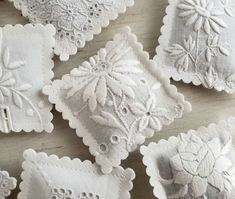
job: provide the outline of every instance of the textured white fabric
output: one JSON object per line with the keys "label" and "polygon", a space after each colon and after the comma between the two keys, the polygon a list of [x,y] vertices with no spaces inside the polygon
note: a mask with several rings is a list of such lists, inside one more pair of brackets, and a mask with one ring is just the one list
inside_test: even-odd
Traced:
{"label": "textured white fabric", "polygon": [[94,34],[100,34],[102,27],[108,26],[110,20],[114,20],[118,17],[119,13],[124,13],[127,7],[134,5],[134,0],[9,0],[14,2],[14,4],[17,9],[22,10],[23,15],[28,18],[33,23],[39,23],[46,24],[50,23],[54,25],[57,31],[56,37],[55,54],[60,55],[60,59],[64,61],[69,60],[69,55],[76,54],[78,48],[84,47],[86,41],[92,40]]}
{"label": "textured white fabric", "polygon": [[161,140],[157,143],[150,143],[148,147],[144,146],[141,147],[141,152],[143,156],[143,162],[147,167],[146,171],[150,178],[150,183],[154,188],[154,195],[159,198],[164,199],[219,199],[224,198],[231,199],[235,197],[235,152],[232,144],[232,140],[234,136],[235,128],[235,118],[231,118],[225,121],[222,121],[217,124],[212,124],[207,127],[200,127],[197,131],[191,130],[186,134],[181,134],[177,137],[171,137],[167,140]]}
{"label": "textured white fabric", "polygon": [[133,188],[132,181],[135,176],[134,172],[131,168],[125,170],[121,167],[114,169],[112,173],[105,175],[100,172],[100,167],[95,164],[93,164],[89,161],[82,161],[78,159],[71,159],[68,157],[64,157],[60,159],[55,155],[48,156],[44,153],[37,153],[30,149],[24,152],[25,161],[22,166],[24,170],[21,176],[23,180],[20,185],[21,192],[19,194],[17,198],[20,199],[130,199],[129,191]]}
{"label": "textured white fabric", "polygon": [[17,180],[14,178],[9,176],[9,173],[6,171],[0,171],[0,199],[4,199],[10,195],[12,190],[14,190],[15,189],[17,184]]}
{"label": "textured white fabric", "polygon": [[51,25],[44,26],[42,25],[38,25],[34,26],[29,24],[24,26],[19,25],[14,26],[8,25],[0,29],[0,131],[6,133],[13,131],[17,132],[24,131],[29,132],[33,130],[40,132],[44,130],[48,132],[52,132],[53,126],[51,122],[52,118],[52,114],[50,112],[52,106],[41,92],[41,90],[45,85],[50,83],[54,73],[51,70],[54,65],[52,60],[53,52],[55,28]]}
{"label": "textured white fabric", "polygon": [[105,48],[99,50],[97,55],[94,56],[77,68],[73,69],[70,74],[63,76],[62,80],[55,80],[52,85],[46,86],[43,90],[44,94],[49,95],[49,101],[56,104],[56,109],[63,113],[63,118],[69,120],[70,128],[75,128],[78,136],[83,137],[83,142],[90,147],[90,151],[96,158],[96,162],[102,166],[102,171],[106,173],[111,172],[113,167],[120,165],[122,159],[128,158],[128,153],[136,149],[137,145],[143,143],[146,137],[151,137],[153,133],[161,130],[163,125],[169,125],[176,118],[181,117],[183,113],[191,110],[190,104],[184,100],[183,95],[179,94],[174,86],[170,85],[169,80],[165,79],[158,70],[154,70],[155,65],[153,61],[150,61],[147,53],[142,50],[142,45],[136,41],[136,36],[131,33],[129,28],[125,28],[122,32],[114,37],[114,41],[108,42]]}
{"label": "textured white fabric", "polygon": [[186,83],[194,82],[193,84],[198,85],[202,84],[205,88],[213,88],[219,91],[224,90],[229,93],[235,93],[235,40],[233,39],[235,31],[235,20],[234,16],[235,10],[235,5],[234,1],[230,0],[169,0],[169,5],[166,10],[167,14],[164,19],[164,25],[161,30],[162,35],[160,36],[159,41],[160,45],[156,49],[157,54],[154,59],[156,61],[157,65],[167,76],[172,78],[177,81],[182,80]]}

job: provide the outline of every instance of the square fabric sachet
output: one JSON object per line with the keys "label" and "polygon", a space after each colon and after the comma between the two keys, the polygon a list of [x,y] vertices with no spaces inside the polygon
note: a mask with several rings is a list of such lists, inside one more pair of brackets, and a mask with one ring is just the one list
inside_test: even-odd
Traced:
{"label": "square fabric sachet", "polygon": [[207,127],[200,127],[197,131],[191,130],[186,134],[181,134],[176,137],[171,137],[167,140],[161,140],[157,143],[150,143],[148,147],[142,146],[140,151],[143,155],[143,162],[147,167],[146,171],[150,178],[150,183],[154,188],[154,195],[159,198],[164,199],[193,199],[231,199],[235,197],[235,151],[232,145],[235,131],[235,118],[231,118],[226,121],[222,121],[217,124],[212,124]]}
{"label": "square fabric sachet", "polygon": [[76,129],[77,135],[83,138],[84,144],[88,145],[91,153],[96,157],[96,162],[102,166],[102,171],[106,173],[111,172],[113,167],[120,165],[122,159],[128,158],[128,153],[136,149],[137,145],[143,143],[146,137],[151,137],[153,133],[161,130],[163,125],[168,125],[173,122],[175,118],[181,117],[183,113],[191,110],[190,104],[184,100],[183,95],[178,93],[176,88],[170,84],[168,79],[164,78],[158,70],[155,70],[155,63],[149,60],[148,54],[142,50],[142,45],[137,42],[136,36],[131,33],[129,28],[126,28],[114,37],[113,41],[107,43],[106,47],[99,50],[98,54],[81,64],[78,68],[74,68],[70,74],[63,76],[62,80],[57,80],[43,89],[44,94],[49,95],[49,101],[55,104],[57,110],[63,113],[63,118],[69,120],[70,127]]}
{"label": "square fabric sachet", "polygon": [[131,169],[124,170],[122,167],[115,168],[110,174],[104,175],[100,170],[99,166],[88,161],[83,162],[77,158],[72,160],[68,157],[64,157],[60,159],[55,155],[48,156],[44,153],[37,153],[30,149],[24,152],[25,161],[22,166],[24,170],[21,176],[23,180],[20,185],[21,192],[19,194],[17,198],[20,199],[88,199],[130,199],[130,194],[129,192],[133,186],[132,181],[135,177],[135,172]]}
{"label": "square fabric sachet", "polygon": [[8,133],[11,131],[17,132],[24,131],[29,132],[34,130],[40,132],[44,130],[48,132],[51,132],[53,128],[51,121],[53,117],[50,111],[52,109],[52,105],[48,101],[41,91],[45,84],[49,84],[54,75],[52,71],[54,64],[52,60],[53,52],[55,28],[51,25],[44,26],[42,25],[38,25],[34,26],[29,24],[24,26],[20,25],[13,26],[8,25],[0,29],[0,132]]}
{"label": "square fabric sachet", "polygon": [[30,22],[35,23],[39,23],[46,24],[50,23],[54,25],[57,31],[56,37],[55,54],[59,55],[62,61],[67,61],[70,55],[76,54],[78,48],[82,48],[85,46],[85,42],[93,39],[93,35],[101,32],[102,27],[108,26],[110,20],[115,20],[120,13],[124,13],[126,10],[126,8],[134,5],[134,0],[8,0],[14,2],[15,7],[20,10],[24,16],[29,18]]}
{"label": "square fabric sachet", "polygon": [[157,54],[154,59],[157,63],[157,65],[167,76],[172,78],[177,81],[182,80],[186,83],[192,82],[195,85],[202,85],[207,88],[213,88],[219,91],[225,90],[228,93],[235,93],[235,40],[233,39],[235,31],[235,2],[230,0],[169,0],[169,5],[166,10],[167,14],[164,19],[164,25],[161,30],[162,35],[160,36],[159,41],[160,45],[156,49]]}

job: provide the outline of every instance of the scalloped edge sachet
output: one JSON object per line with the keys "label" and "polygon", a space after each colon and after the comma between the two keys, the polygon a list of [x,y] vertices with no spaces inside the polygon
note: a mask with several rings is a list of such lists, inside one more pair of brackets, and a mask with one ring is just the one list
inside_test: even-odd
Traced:
{"label": "scalloped edge sachet", "polygon": [[176,81],[182,80],[186,83],[192,82],[195,86],[202,85],[206,88],[212,89],[213,88],[218,91],[225,91],[228,93],[235,93],[235,44],[232,38],[233,38],[235,30],[234,16],[235,10],[235,6],[234,2],[221,0],[212,1],[196,0],[198,1],[188,0],[169,0],[169,4],[166,9],[166,15],[163,20],[164,25],[161,29],[161,35],[159,38],[159,45],[156,49],[156,55],[153,59],[157,62],[157,67],[162,70],[167,77],[172,78]]}
{"label": "scalloped edge sachet", "polygon": [[31,149],[27,149],[24,153],[25,160],[22,165],[24,170],[21,175],[22,181],[20,185],[21,192],[19,194],[17,198],[20,199],[39,199],[43,198],[54,199],[118,199],[130,199],[130,194],[129,192],[133,187],[132,181],[135,177],[135,172],[131,169],[124,170],[122,167],[118,167],[113,170],[112,173],[104,175],[100,170],[99,166],[87,160],[82,162],[80,159],[71,159],[68,157],[59,158],[55,155],[48,155],[42,152],[38,153]]}
{"label": "scalloped edge sachet", "polygon": [[207,127],[201,127],[197,130],[189,130],[187,134],[181,134],[176,137],[171,137],[167,140],[161,140],[157,143],[151,143],[147,146],[142,146],[140,151],[143,156],[143,162],[146,167],[146,172],[150,179],[150,185],[154,188],[153,192],[156,197],[163,199],[177,199],[182,198],[209,199],[234,198],[235,194],[235,151],[232,142],[234,138],[235,126],[235,118],[228,118],[230,119],[221,121],[217,124],[211,124]]}
{"label": "scalloped edge sachet", "polygon": [[156,132],[160,131],[164,125],[168,125],[174,121],[174,119],[182,117],[183,113],[191,111],[191,107],[190,103],[184,100],[184,96],[177,92],[176,86],[170,85],[169,81],[157,70],[153,61],[149,59],[148,53],[144,52],[141,44],[137,42],[136,36],[132,34],[129,27],[123,29],[120,33],[115,35],[114,40],[107,43],[105,48],[100,49],[97,55],[93,56],[78,67],[73,69],[69,74],[63,76],[61,80],[56,80],[50,85],[44,87],[43,93],[49,96],[49,101],[55,105],[56,110],[62,113],[64,119],[69,120],[69,124],[71,128],[75,129],[78,136],[83,138],[83,142],[89,147],[90,153],[96,157],[96,161],[101,167],[103,172],[107,173],[111,172],[113,167],[120,165],[122,160],[127,158],[130,152],[134,151],[138,145],[143,143],[147,137],[151,137]]}
{"label": "scalloped edge sachet", "polygon": [[15,178],[11,177],[10,176],[8,172],[6,171],[0,170],[0,198],[3,199],[7,198],[9,195],[10,197],[11,191],[15,189],[17,185],[17,180]]}
{"label": "scalloped edge sachet", "polygon": [[130,7],[134,5],[134,0],[80,0],[72,1],[60,0],[55,1],[45,0],[41,1],[35,0],[27,1],[29,0],[8,0],[15,3],[13,4],[17,9],[22,11],[23,16],[29,18],[30,22],[35,23],[39,23],[46,24],[50,23],[54,25],[57,31],[56,35],[55,54],[60,56],[60,60],[65,61],[69,60],[69,55],[73,55],[77,53],[78,48],[82,48],[85,46],[85,42],[93,39],[94,34],[100,34],[102,28],[108,26],[110,20],[115,20],[120,13],[125,13],[127,7]]}
{"label": "scalloped edge sachet", "polygon": [[41,91],[44,86],[51,83],[54,74],[52,70],[54,63],[52,59],[53,55],[55,28],[51,25],[44,26],[39,24],[35,25],[28,24],[23,26],[21,25],[7,25],[1,28],[0,29],[0,108],[0,131],[5,133],[25,131],[29,132],[34,130],[41,133],[44,129],[47,132],[51,132],[53,128],[52,120],[53,116],[51,112],[52,106],[47,99],[42,93]]}

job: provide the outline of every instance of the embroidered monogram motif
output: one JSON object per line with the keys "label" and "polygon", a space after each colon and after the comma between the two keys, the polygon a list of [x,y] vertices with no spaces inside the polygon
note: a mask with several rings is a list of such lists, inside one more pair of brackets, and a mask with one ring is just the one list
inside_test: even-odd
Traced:
{"label": "embroidered monogram motif", "polygon": [[192,130],[189,131],[188,134],[181,134],[177,137],[171,137],[167,140],[161,140],[157,143],[150,143],[148,147],[142,146],[140,150],[143,155],[143,162],[147,167],[147,173],[150,177],[151,186],[154,186],[154,194],[157,198],[168,199],[194,198],[192,199],[231,198],[234,196],[235,182],[235,163],[233,157],[234,150],[232,146],[232,137],[235,127],[235,118],[231,118],[226,121],[221,121],[218,125],[212,124],[207,127],[200,127],[197,132]]}
{"label": "embroidered monogram motif", "polygon": [[[50,83],[53,75],[51,69],[53,66],[52,58],[54,41],[53,36],[55,34],[55,30],[52,25],[43,26],[38,24],[34,26],[30,25],[23,26],[19,25],[13,26],[8,25],[0,29],[0,131],[6,133],[13,131],[16,132],[24,131],[29,132],[33,130],[40,132],[44,130],[50,133],[54,125],[51,124],[52,114],[50,113],[51,107],[49,104],[41,94],[41,90],[44,85]],[[31,79],[37,74],[37,80]],[[34,46],[29,45],[30,42],[34,42]],[[45,45],[42,41],[48,42]]]}
{"label": "embroidered monogram motif", "polygon": [[55,155],[48,156],[44,153],[37,153],[29,148],[24,154],[25,161],[23,165],[24,170],[22,176],[22,181],[20,185],[21,192],[19,193],[18,197],[28,199],[39,199],[43,198],[50,199],[100,199],[104,198],[123,199],[130,199],[129,191],[131,190],[133,185],[132,182],[135,176],[134,172],[131,168],[125,170],[121,167],[114,168],[110,174],[103,174],[100,172],[100,168],[97,164],[93,164],[89,161],[85,161],[83,162],[78,159],[71,160],[69,157],[64,157],[60,159]]}
{"label": "embroidered monogram motif", "polygon": [[[219,91],[224,90],[230,93],[235,91],[235,71],[233,65],[232,56],[233,50],[231,49],[233,44],[228,43],[224,37],[226,33],[232,31],[233,27],[228,25],[233,17],[233,14],[235,6],[234,2],[227,0],[196,0],[198,1],[190,0],[177,0],[179,1],[170,3],[169,7],[173,6],[176,11],[176,18],[173,17],[173,13],[168,14],[172,19],[165,20],[169,23],[173,20],[183,26],[184,30],[180,37],[178,37],[170,41],[168,45],[161,38],[161,47],[165,46],[163,50],[170,59],[169,61],[165,61],[164,66],[169,65],[169,67],[175,66],[176,72],[165,70],[176,80],[182,79],[186,82],[192,81],[196,85],[201,84],[207,88],[214,88]],[[154,59],[161,65],[159,62],[164,59],[157,55]],[[228,68],[227,65],[232,66],[233,70],[221,69],[222,66]],[[170,40],[165,31],[162,37],[164,37]],[[166,27],[169,24],[165,24]]]}
{"label": "embroidered monogram motif", "polygon": [[[43,89],[43,92],[48,95],[51,102],[56,104],[57,110],[62,111],[66,119],[70,120],[70,126],[77,129],[78,135],[84,137],[85,142],[90,146],[90,150],[96,157],[97,163],[101,165],[104,173],[110,173],[113,167],[119,165],[121,160],[126,158],[129,152],[135,150],[138,144],[142,144],[146,137],[151,137],[153,133],[161,130],[163,125],[169,125],[176,117],[181,117],[184,111],[189,111],[190,107],[188,103],[184,101],[181,95],[176,93],[172,95],[168,95],[171,86],[160,78],[157,72],[150,69],[154,63],[150,61],[148,57],[141,49],[129,29],[125,29],[121,34],[116,35],[113,42],[109,42],[104,49],[99,50],[98,54],[92,57],[77,68],[73,69],[69,75],[65,75],[61,80],[53,82],[52,86],[48,86]],[[79,134],[82,130],[86,134]]]}
{"label": "embroidered monogram motif", "polygon": [[45,24],[50,23],[54,25],[57,30],[55,52],[56,54],[60,55],[61,60],[65,61],[69,59],[69,55],[77,53],[77,48],[81,48],[84,47],[85,43],[93,38],[93,34],[97,34],[100,33],[102,27],[107,26],[110,20],[116,19],[119,13],[124,12],[127,6],[132,6],[135,2],[132,0],[65,0],[10,0],[13,1],[17,9],[21,9],[25,17],[29,17],[30,21],[34,23],[40,23]]}

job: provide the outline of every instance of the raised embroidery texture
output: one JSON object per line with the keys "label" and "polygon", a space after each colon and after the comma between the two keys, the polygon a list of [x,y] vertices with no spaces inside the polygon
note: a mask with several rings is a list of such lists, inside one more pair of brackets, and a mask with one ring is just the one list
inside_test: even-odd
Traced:
{"label": "raised embroidery texture", "polygon": [[[235,67],[233,64],[233,55],[234,53],[232,49],[234,44],[229,42],[229,38],[234,31],[233,18],[233,13],[235,6],[233,2],[222,0],[200,0],[196,1],[190,0],[179,0],[177,1],[170,1],[170,4],[167,10],[168,14],[164,20],[165,24],[160,39],[160,45],[157,49],[157,54],[155,59],[167,74],[177,80],[182,79],[186,82],[192,81],[196,85],[201,84],[207,88],[214,88],[219,91],[224,90],[230,93],[235,92],[234,81]],[[165,31],[170,28],[174,30],[174,23],[179,23],[184,31],[176,36],[172,36],[173,31],[170,34]],[[175,67],[175,70],[170,71],[170,67]],[[174,18],[173,10],[175,10],[176,16]],[[170,56],[170,61],[166,59]],[[182,29],[178,29],[179,33]]]}
{"label": "raised embroidery texture", "polygon": [[57,80],[50,86],[46,86],[43,90],[44,94],[49,95],[49,100],[56,105],[57,110],[62,112],[65,119],[68,119],[71,127],[77,129],[77,135],[83,137],[84,143],[89,146],[92,154],[96,156],[96,162],[101,165],[103,172],[108,173],[112,171],[112,168],[118,166],[122,159],[127,158],[129,152],[135,150],[138,144],[142,144],[146,137],[152,136],[154,132],[160,131],[163,125],[168,125],[176,118],[181,117],[183,113],[191,108],[188,102],[185,102],[182,95],[177,93],[176,89],[156,71],[152,71],[155,62],[150,61],[147,54],[142,51],[142,47],[136,40],[135,36],[131,33],[129,29],[124,29],[121,33],[116,35],[114,41],[107,43],[106,48],[99,50],[98,54],[92,57],[77,68],[73,69],[69,75],[65,75],[61,80]]}
{"label": "raised embroidery texture", "polygon": [[65,61],[69,59],[69,55],[77,53],[77,48],[81,48],[84,47],[86,41],[92,40],[94,34],[98,34],[101,32],[101,28],[106,26],[109,24],[109,20],[113,20],[117,18],[118,14],[125,12],[127,6],[131,6],[134,4],[134,0],[67,0],[9,0],[13,1],[16,8],[22,10],[23,15],[29,18],[31,22],[36,23],[48,24],[49,23],[53,24],[57,30],[56,39],[55,54],[60,55],[60,59]]}
{"label": "raised embroidery texture", "polygon": [[[34,27],[30,25],[25,26],[17,25],[15,26],[6,26],[0,29],[0,131],[6,133],[13,131],[17,132],[22,130],[29,131],[35,130],[40,131],[46,130],[46,131],[50,132],[52,128],[51,120],[52,116],[50,112],[51,107],[48,103],[43,107],[37,105],[40,103],[45,103],[46,102],[40,94],[40,87],[42,88],[45,83],[49,83],[52,77],[50,65],[53,66],[52,58],[54,41],[53,36],[55,32],[53,27],[50,25],[44,27],[40,25]],[[36,45],[31,48],[27,45],[32,42]],[[32,79],[34,74],[38,76],[38,80]],[[41,44],[42,40],[48,43],[46,44]],[[29,37],[33,39],[28,40]],[[22,49],[23,46],[27,46],[26,47]]]}
{"label": "raised embroidery texture", "polygon": [[89,161],[82,162],[78,159],[71,159],[67,157],[64,157],[60,159],[54,155],[48,156],[44,153],[37,153],[32,150],[26,150],[24,153],[25,162],[23,164],[22,182],[20,185],[21,191],[18,196],[18,199],[39,199],[43,198],[52,199],[110,199],[108,198],[117,199],[130,199],[129,191],[133,188],[132,181],[135,176],[134,171],[130,169],[125,170],[121,167],[116,168],[109,174],[105,175],[100,172],[100,168],[95,164],[93,164]]}
{"label": "raised embroidery texture", "polygon": [[[227,121],[223,121],[217,125],[211,125],[207,128],[199,128],[198,133],[191,131],[187,134],[182,134],[177,137],[171,137],[168,141],[162,140],[157,144],[152,143],[147,147],[142,147],[141,152],[144,156],[143,161],[147,168],[147,172],[151,179],[151,183],[154,187],[154,192],[157,197],[177,199],[180,198],[210,199],[215,198],[229,198],[234,196],[235,184],[235,168],[233,156],[234,150],[232,147],[232,134],[235,128],[235,119],[233,117]],[[166,149],[162,149],[164,145]],[[152,172],[157,170],[157,173]]]}
{"label": "raised embroidery texture", "polygon": [[11,190],[14,190],[16,187],[17,182],[15,178],[10,177],[8,172],[6,171],[0,171],[0,199],[4,199],[10,195],[11,194]]}

